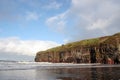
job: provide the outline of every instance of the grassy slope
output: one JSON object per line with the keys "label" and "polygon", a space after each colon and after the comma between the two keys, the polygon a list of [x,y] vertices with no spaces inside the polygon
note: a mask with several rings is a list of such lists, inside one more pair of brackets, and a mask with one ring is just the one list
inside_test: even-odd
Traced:
{"label": "grassy slope", "polygon": [[[117,41],[115,40],[119,40],[120,42],[120,33],[117,33],[111,36],[108,36],[97,38],[84,40],[75,42],[69,43],[65,45],[60,46],[49,49],[45,51],[41,51],[43,52],[42,53],[50,52],[54,52],[52,51],[57,52],[64,51],[74,49],[75,48],[84,47],[97,46],[101,43],[106,43],[116,45],[117,43],[116,44]],[[42,52],[37,52],[39,53],[37,54],[41,53]]]}

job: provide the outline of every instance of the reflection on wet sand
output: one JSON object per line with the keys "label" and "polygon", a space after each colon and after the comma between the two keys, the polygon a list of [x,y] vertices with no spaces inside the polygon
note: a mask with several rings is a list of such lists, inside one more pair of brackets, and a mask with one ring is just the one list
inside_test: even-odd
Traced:
{"label": "reflection on wet sand", "polygon": [[81,66],[64,67],[66,66],[62,67],[48,66],[47,67],[43,66],[42,68],[42,66],[38,66],[32,69],[20,69],[6,70],[8,69],[4,70],[0,70],[0,80],[120,80],[120,69],[119,65],[108,65],[110,67],[107,67],[107,65],[97,66],[97,65],[92,66],[84,65],[86,66],[79,65]]}
{"label": "reflection on wet sand", "polygon": [[118,67],[113,67],[115,68],[111,67],[106,67],[102,68],[98,67],[100,68],[62,68],[44,69],[46,70],[42,69],[42,70],[40,69],[36,70],[36,75],[37,73],[36,77],[41,80],[120,80],[120,75],[119,77],[120,73],[120,68]]}

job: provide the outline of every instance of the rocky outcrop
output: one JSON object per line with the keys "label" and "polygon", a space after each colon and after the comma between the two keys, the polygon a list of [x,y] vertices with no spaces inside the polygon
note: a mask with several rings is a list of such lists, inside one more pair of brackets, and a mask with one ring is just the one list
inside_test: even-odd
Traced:
{"label": "rocky outcrop", "polygon": [[111,36],[108,36],[97,38],[85,40],[80,41],[66,44],[66,45],[59,46],[51,49],[49,49],[45,51],[41,51],[36,54],[35,61],[38,62],[50,62],[57,63],[61,62],[70,63],[96,63],[113,64],[119,64],[120,62],[120,33],[118,33]]}

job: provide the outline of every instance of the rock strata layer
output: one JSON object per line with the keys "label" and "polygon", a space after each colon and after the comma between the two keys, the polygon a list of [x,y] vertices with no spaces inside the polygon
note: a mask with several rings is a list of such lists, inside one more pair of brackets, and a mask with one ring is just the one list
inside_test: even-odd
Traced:
{"label": "rock strata layer", "polygon": [[117,33],[111,36],[108,36],[97,38],[84,40],[70,43],[64,45],[49,49],[45,51],[41,51],[36,54],[35,61],[38,62],[47,62],[60,63],[64,63],[62,62],[67,63],[96,63],[113,64],[119,64],[120,62],[120,33]]}

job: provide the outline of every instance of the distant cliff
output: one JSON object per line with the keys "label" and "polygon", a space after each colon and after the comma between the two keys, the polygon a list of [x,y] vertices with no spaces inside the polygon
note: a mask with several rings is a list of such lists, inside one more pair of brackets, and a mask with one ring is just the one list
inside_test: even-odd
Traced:
{"label": "distant cliff", "polygon": [[50,62],[57,63],[61,62],[68,63],[97,63],[112,64],[116,64],[120,63],[120,33],[117,33],[111,36],[108,36],[97,38],[84,40],[70,43],[64,45],[49,49],[45,51],[41,51],[36,54],[35,61],[38,62]]}

